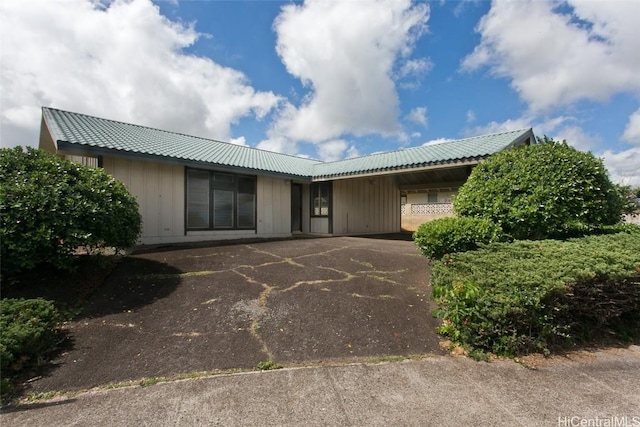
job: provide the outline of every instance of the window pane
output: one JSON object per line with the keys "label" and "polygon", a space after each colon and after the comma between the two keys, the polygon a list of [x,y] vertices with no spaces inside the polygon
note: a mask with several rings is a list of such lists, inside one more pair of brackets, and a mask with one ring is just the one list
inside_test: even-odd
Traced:
{"label": "window pane", "polygon": [[237,226],[240,228],[253,228],[255,225],[255,195],[250,194],[238,193],[238,222]]}
{"label": "window pane", "polygon": [[314,199],[314,203],[313,210],[314,210],[313,215],[318,216],[320,215],[320,199],[319,197],[315,197]]}
{"label": "window pane", "polygon": [[436,193],[429,193],[427,196],[427,202],[430,203],[437,203],[438,201],[438,194]]}
{"label": "window pane", "polygon": [[216,183],[231,184],[234,182],[234,175],[230,174],[216,172],[214,175],[214,180]]}
{"label": "window pane", "polygon": [[330,184],[325,182],[321,183],[317,183],[312,185],[311,190],[313,199],[312,214],[314,216],[328,216],[330,212],[329,213],[330,197]]}
{"label": "window pane", "polygon": [[233,228],[234,206],[233,200],[234,198],[234,191],[220,190],[217,189],[213,191],[214,197],[214,228]]}
{"label": "window pane", "polygon": [[201,171],[189,170],[187,177],[187,228],[209,228],[209,173],[205,171]]}
{"label": "window pane", "polygon": [[324,216],[328,216],[329,214],[329,202],[328,197],[321,197],[320,202],[321,202],[320,215]]}

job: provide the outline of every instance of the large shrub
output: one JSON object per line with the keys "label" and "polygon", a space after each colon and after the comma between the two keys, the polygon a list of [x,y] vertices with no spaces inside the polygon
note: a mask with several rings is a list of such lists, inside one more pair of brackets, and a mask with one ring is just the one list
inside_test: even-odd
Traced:
{"label": "large shrub", "polygon": [[135,198],[129,194],[124,185],[99,168],[93,168],[62,159],[40,150],[16,148],[0,150],[0,255],[2,259],[2,273],[5,278],[23,270],[31,269],[41,263],[49,263],[59,268],[67,268],[71,266],[73,251],[79,246],[102,246],[123,249],[133,245],[141,231],[141,219]]}
{"label": "large shrub", "polygon": [[26,367],[35,365],[47,351],[55,347],[56,331],[58,320],[58,314],[52,302],[41,298],[36,299],[0,299],[0,368],[4,377],[15,373]]}
{"label": "large shrub", "polygon": [[453,254],[433,263],[431,271],[434,298],[438,304],[437,315],[445,321],[440,331],[455,342],[473,350],[487,351],[504,355],[513,355],[535,351],[545,351],[554,345],[574,343],[590,338],[589,334],[599,330],[614,331],[620,336],[637,334],[640,330],[640,234],[637,227],[628,227],[628,232],[606,235],[590,236],[566,241],[548,240],[496,243],[475,251]]}
{"label": "large shrub", "polygon": [[451,217],[438,219],[422,224],[413,235],[414,242],[425,256],[432,259],[437,259],[449,253],[460,252],[477,249],[479,245],[498,241],[502,235],[502,230],[498,225],[486,219],[463,217]]}
{"label": "large shrub", "polygon": [[545,138],[537,144],[506,150],[496,154],[480,164],[473,170],[467,182],[463,185],[454,201],[454,209],[458,215],[487,218],[500,225],[505,232],[517,239],[538,239],[552,237],[563,237],[576,232],[587,231],[600,226],[619,222],[624,202],[618,189],[613,185],[601,160],[596,158],[590,153],[580,152],[563,142],[559,142]]}

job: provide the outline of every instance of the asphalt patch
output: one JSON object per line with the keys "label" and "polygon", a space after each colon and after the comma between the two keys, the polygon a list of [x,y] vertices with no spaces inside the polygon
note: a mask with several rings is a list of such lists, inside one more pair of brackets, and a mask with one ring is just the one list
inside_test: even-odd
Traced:
{"label": "asphalt patch", "polygon": [[222,246],[181,248],[137,254],[127,257],[93,294],[79,318],[65,326],[73,344],[54,361],[45,376],[29,385],[29,391],[72,390],[150,377],[175,375],[198,371],[255,368],[260,361],[301,364],[335,360],[347,361],[354,358],[400,356],[435,353],[443,354],[436,331],[439,322],[431,314],[433,307],[429,299],[428,262],[409,241],[340,237],[251,243]]}

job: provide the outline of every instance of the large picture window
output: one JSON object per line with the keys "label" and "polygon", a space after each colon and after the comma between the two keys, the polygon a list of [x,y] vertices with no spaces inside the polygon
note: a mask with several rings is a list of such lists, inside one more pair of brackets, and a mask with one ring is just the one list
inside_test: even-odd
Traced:
{"label": "large picture window", "polygon": [[311,209],[312,216],[318,216],[322,217],[330,215],[331,187],[330,182],[322,182],[318,183],[311,184],[311,200],[312,204]]}
{"label": "large picture window", "polygon": [[211,171],[207,171],[192,169],[187,169],[186,176],[186,230],[221,229],[255,229],[256,207],[256,177]]}

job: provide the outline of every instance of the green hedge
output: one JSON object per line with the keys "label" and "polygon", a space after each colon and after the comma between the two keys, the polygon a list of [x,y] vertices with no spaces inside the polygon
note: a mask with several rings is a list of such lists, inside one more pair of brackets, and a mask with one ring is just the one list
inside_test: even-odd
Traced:
{"label": "green hedge", "polygon": [[413,235],[414,242],[425,256],[432,259],[437,259],[447,254],[477,249],[479,245],[499,241],[502,235],[501,227],[487,219],[464,217],[449,217],[435,220],[422,224]]}
{"label": "green hedge", "polygon": [[42,263],[49,263],[60,269],[70,269],[73,265],[73,253],[79,246],[127,248],[135,244],[141,230],[141,219],[136,199],[127,191],[124,184],[107,174],[103,169],[84,166],[29,147],[25,150],[20,147],[0,149],[0,255],[2,259],[0,271],[5,279],[36,267]]}
{"label": "green hedge", "polygon": [[54,306],[53,302],[39,298],[37,299],[0,299],[0,368],[4,377],[12,375],[26,367],[36,365],[42,358],[45,353],[55,347],[57,334],[56,329],[59,319],[58,313]]}
{"label": "green hedge", "polygon": [[487,218],[500,225],[505,233],[516,239],[539,239],[564,237],[589,234],[591,229],[619,222],[622,211],[628,205],[619,188],[612,183],[602,160],[587,152],[581,152],[570,146],[565,141],[560,142],[544,137],[537,144],[504,150],[491,156],[474,168],[465,184],[461,187],[453,202],[455,212],[460,216]]}
{"label": "green hedge", "polygon": [[588,339],[592,330],[613,330],[622,334],[632,334],[640,331],[640,235],[634,232],[592,236],[565,241],[549,240],[491,244],[480,250],[449,255],[432,265],[431,275],[433,298],[439,304],[435,314],[444,321],[440,331],[454,342],[472,350],[510,356],[535,351],[547,351],[554,345],[566,345]]}

